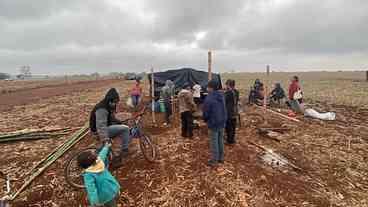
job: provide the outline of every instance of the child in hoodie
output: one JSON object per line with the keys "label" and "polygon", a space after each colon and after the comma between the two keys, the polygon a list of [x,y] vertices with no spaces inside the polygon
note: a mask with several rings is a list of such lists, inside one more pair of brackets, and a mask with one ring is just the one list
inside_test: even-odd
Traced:
{"label": "child in hoodie", "polygon": [[209,93],[206,98],[203,105],[203,117],[208,126],[210,139],[211,151],[212,156],[208,163],[209,166],[214,166],[218,164],[224,162],[224,142],[223,142],[225,123],[226,125],[227,116],[224,97],[223,93],[219,91],[219,87],[217,81],[211,80],[208,84],[207,89]]}
{"label": "child in hoodie", "polygon": [[101,151],[97,154],[88,151],[81,153],[78,157],[78,162],[79,166],[85,169],[83,176],[84,181],[90,206],[96,207],[98,206],[113,207],[117,207],[116,201],[117,201],[120,189],[120,186],[118,182],[111,174],[108,170],[106,165],[107,161],[107,157],[111,144],[105,144]]}

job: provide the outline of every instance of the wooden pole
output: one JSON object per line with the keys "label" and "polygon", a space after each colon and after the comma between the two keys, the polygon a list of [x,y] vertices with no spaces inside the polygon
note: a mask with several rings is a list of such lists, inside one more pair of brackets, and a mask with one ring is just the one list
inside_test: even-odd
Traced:
{"label": "wooden pole", "polygon": [[268,64],[266,67],[266,77],[265,88],[264,101],[263,105],[265,109],[267,109],[267,105],[268,93],[269,77],[270,70],[270,66]]}
{"label": "wooden pole", "polygon": [[152,109],[152,120],[153,124],[156,124],[155,113],[155,92],[154,77],[154,69],[155,68],[151,67],[151,93]]}
{"label": "wooden pole", "polygon": [[209,82],[212,78],[212,52],[210,51],[208,51],[208,80]]}
{"label": "wooden pole", "polygon": [[368,69],[366,72],[366,80],[368,83]]}
{"label": "wooden pole", "polygon": [[[288,120],[290,120],[296,122],[301,122],[301,121],[295,118],[287,116],[281,113],[274,111],[270,109],[265,109],[265,111],[272,113],[276,115],[280,115],[279,116]],[[257,106],[257,107],[262,108],[261,106]]]}

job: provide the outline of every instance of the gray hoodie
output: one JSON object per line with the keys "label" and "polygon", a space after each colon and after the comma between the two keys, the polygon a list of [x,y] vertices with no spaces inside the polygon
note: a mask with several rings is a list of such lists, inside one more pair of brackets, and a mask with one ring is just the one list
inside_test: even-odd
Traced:
{"label": "gray hoodie", "polygon": [[175,93],[175,87],[174,83],[170,80],[166,80],[165,86],[161,89],[161,94],[160,94],[162,99],[166,100],[170,100],[173,95],[174,97]]}

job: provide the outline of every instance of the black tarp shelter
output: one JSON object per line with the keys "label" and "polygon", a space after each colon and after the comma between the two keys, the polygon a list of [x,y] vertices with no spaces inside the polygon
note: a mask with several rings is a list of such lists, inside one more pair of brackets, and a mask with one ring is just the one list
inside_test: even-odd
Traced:
{"label": "black tarp shelter", "polygon": [[[193,85],[197,84],[201,85],[203,91],[204,90],[205,92],[208,82],[208,72],[196,70],[191,68],[180,68],[182,69],[177,69],[169,70],[162,72],[155,72],[154,75],[155,93],[155,97],[158,97],[162,87],[165,85],[166,80],[170,80],[174,82],[175,86],[175,91],[179,91],[184,85],[186,83]],[[220,75],[218,74],[212,73],[212,79],[218,81],[220,88],[222,88],[222,84]],[[151,86],[152,81],[151,80],[151,74],[149,74],[148,77]]]}

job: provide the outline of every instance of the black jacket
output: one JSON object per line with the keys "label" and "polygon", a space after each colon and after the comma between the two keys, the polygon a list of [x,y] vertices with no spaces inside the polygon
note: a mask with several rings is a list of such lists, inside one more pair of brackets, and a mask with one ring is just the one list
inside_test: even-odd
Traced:
{"label": "black jacket", "polygon": [[107,121],[107,125],[109,126],[113,124],[117,124],[121,123],[121,121],[115,118],[114,113],[116,110],[116,108],[111,108],[109,105],[110,102],[112,102],[112,100],[120,100],[119,95],[116,89],[115,88],[111,88],[107,93],[105,96],[103,100],[102,100],[97,104],[95,106],[91,112],[90,115],[90,119],[89,123],[90,129],[92,132],[97,132],[96,123],[96,112],[97,110],[102,108],[108,111]]}
{"label": "black jacket", "polygon": [[228,119],[232,119],[237,117],[238,115],[238,108],[239,96],[239,92],[235,89],[231,90],[227,90],[224,95],[225,95],[225,103],[227,114]]}

